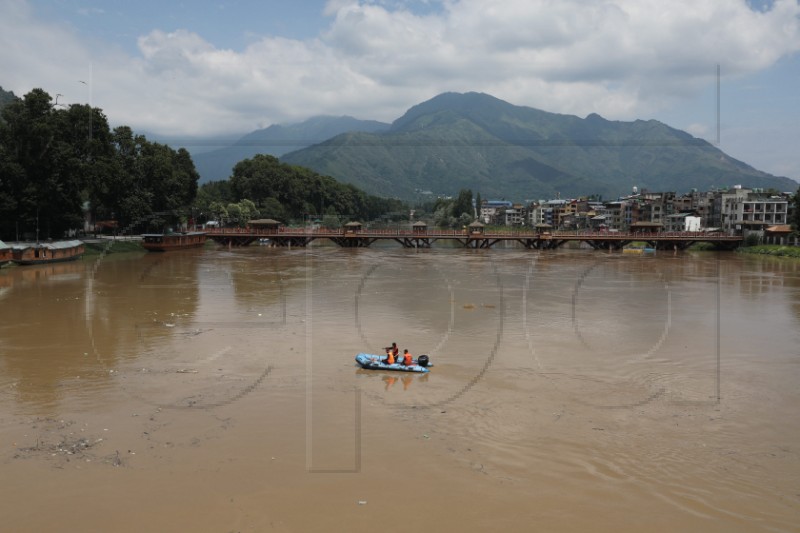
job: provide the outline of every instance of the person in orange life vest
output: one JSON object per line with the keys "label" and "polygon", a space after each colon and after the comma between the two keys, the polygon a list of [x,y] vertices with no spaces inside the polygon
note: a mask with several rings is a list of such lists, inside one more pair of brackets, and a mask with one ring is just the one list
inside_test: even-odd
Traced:
{"label": "person in orange life vest", "polygon": [[406,366],[411,366],[413,365],[413,361],[412,356],[408,351],[408,349],[404,350],[403,360],[403,364]]}
{"label": "person in orange life vest", "polygon": [[386,363],[391,365],[395,363],[395,356],[394,352],[390,349],[388,350],[387,351],[387,356]]}

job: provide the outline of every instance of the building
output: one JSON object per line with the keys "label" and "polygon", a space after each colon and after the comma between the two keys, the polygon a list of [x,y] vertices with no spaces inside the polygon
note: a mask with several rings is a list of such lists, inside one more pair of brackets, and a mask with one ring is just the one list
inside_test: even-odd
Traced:
{"label": "building", "polygon": [[526,209],[521,205],[515,205],[510,208],[506,208],[503,213],[504,217],[504,224],[507,226],[518,226],[525,225],[526,215]]}
{"label": "building", "polygon": [[639,221],[665,224],[665,218],[675,212],[674,200],[676,196],[674,192],[652,192],[645,191],[631,198],[635,200],[638,205],[638,215],[632,218],[633,222]]}
{"label": "building", "polygon": [[785,195],[770,195],[758,189],[747,189],[737,186],[730,190],[718,193],[714,198],[711,216],[712,220],[711,225],[718,228],[727,233],[758,232],[763,238],[763,232],[766,227],[777,225],[784,225],[788,223],[788,216],[789,198]]}
{"label": "building", "polygon": [[513,208],[513,202],[502,200],[486,200],[481,202],[479,213],[479,219],[485,224],[499,225],[505,223],[505,210]]}
{"label": "building", "polygon": [[631,202],[626,200],[621,200],[606,203],[605,223],[608,229],[617,230],[627,230],[631,223],[630,216],[630,206]]}
{"label": "building", "polygon": [[664,231],[677,232],[696,232],[701,230],[701,217],[695,216],[690,213],[677,213],[666,216],[665,220],[664,227]]}
{"label": "building", "polygon": [[707,227],[710,223],[710,216],[715,194],[715,191],[709,191],[699,192],[694,188],[690,193],[680,196],[674,198],[672,202],[673,206],[672,213],[691,213],[701,218],[701,227]]}

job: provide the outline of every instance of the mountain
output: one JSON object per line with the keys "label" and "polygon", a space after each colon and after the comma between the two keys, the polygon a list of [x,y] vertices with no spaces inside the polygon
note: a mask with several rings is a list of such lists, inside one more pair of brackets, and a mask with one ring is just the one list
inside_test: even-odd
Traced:
{"label": "mountain", "polygon": [[693,188],[704,190],[738,184],[789,191],[797,189],[797,183],[787,178],[770,175],[728,156],[708,142],[654,120],[609,121],[594,113],[584,118],[513,105],[489,95],[477,93],[445,93],[412,107],[386,129],[375,132],[349,132],[338,135],[324,142],[282,155],[281,161],[308,167],[318,172],[355,185],[370,193],[412,199],[421,191],[452,195],[462,188],[469,188],[483,196],[519,200],[598,194],[610,199],[629,192],[634,185],[647,190],[686,192]]}
{"label": "mountain", "polygon": [[360,120],[347,116],[336,117],[326,116],[317,116],[298,124],[286,125],[273,125],[267,128],[254,131],[244,136],[229,146],[214,150],[199,153],[194,150],[192,156],[201,178],[201,182],[226,179],[231,175],[232,169],[239,161],[250,158],[257,154],[265,154],[279,156],[289,151],[319,143],[340,134],[353,131],[370,132],[379,132],[389,128],[389,124],[368,120]]}
{"label": "mountain", "polygon": [[11,102],[17,98],[13,92],[4,90],[0,86],[0,109],[1,109]]}

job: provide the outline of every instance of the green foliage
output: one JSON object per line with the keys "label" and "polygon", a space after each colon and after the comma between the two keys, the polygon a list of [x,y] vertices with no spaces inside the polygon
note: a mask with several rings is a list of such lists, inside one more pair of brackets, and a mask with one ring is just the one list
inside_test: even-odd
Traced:
{"label": "green foliage", "polygon": [[462,189],[452,205],[452,216],[456,218],[460,218],[464,215],[467,215],[468,222],[471,222],[473,218],[473,207],[472,203],[473,199],[472,191],[469,189]]}
{"label": "green foliage", "polygon": [[[355,220],[371,220],[393,211],[406,210],[402,202],[368,195],[352,185],[339,183],[331,177],[320,175],[306,168],[284,164],[274,157],[267,155],[257,155],[251,159],[245,159],[237,164],[230,179],[230,188],[235,201],[246,199],[252,200],[265,216],[287,222],[291,220],[301,221],[307,216],[319,216],[330,211],[342,217]],[[267,215],[274,212],[277,216]]]}
{"label": "green foliage", "polygon": [[792,199],[793,205],[793,218],[791,222],[792,227],[795,232],[800,232],[800,186]]}
{"label": "green foliage", "polygon": [[759,245],[755,246],[749,246],[737,249],[738,252],[743,253],[775,256],[782,257],[791,257],[800,259],[800,247],[794,246],[770,245]]}
{"label": "green foliage", "polygon": [[749,234],[744,240],[744,245],[748,247],[751,247],[759,245],[760,240],[758,235],[754,234]]}
{"label": "green foliage", "polygon": [[222,222],[228,219],[229,215],[228,210],[222,202],[214,201],[208,205],[207,210],[210,219]]}
{"label": "green foliage", "polygon": [[35,235],[45,238],[63,235],[66,230],[79,226],[82,218],[82,192],[87,184],[88,170],[94,156],[103,156],[97,146],[78,133],[79,110],[55,110],[51,103],[51,97],[41,89],[34,89],[22,99],[14,100],[2,109],[3,122],[0,126],[0,173],[0,196],[3,200],[0,215],[0,232],[5,236],[16,236],[17,226],[23,235]]}
{"label": "green foliage", "polygon": [[246,224],[247,218],[243,215],[243,211],[240,205],[236,203],[232,203],[227,205],[226,210],[227,214],[226,225],[234,225],[242,227]]}
{"label": "green foliage", "polygon": [[279,221],[286,221],[286,211],[277,199],[270,197],[264,200],[259,210],[262,217],[269,218]]}
{"label": "green foliage", "polygon": [[0,126],[0,236],[16,238],[17,228],[22,238],[37,233],[40,238],[60,238],[69,230],[80,229],[83,224],[83,204],[87,199],[94,220],[114,219],[130,231],[146,227],[157,220],[159,225],[174,222],[185,217],[176,212],[190,204],[196,194],[198,176],[188,152],[183,149],[176,151],[164,145],[148,142],[144,136],[136,135],[127,127],[119,127],[112,132],[102,111],[87,105],[72,105],[66,108],[55,107],[49,94],[41,89],[35,89],[20,99],[14,99],[3,108]]}

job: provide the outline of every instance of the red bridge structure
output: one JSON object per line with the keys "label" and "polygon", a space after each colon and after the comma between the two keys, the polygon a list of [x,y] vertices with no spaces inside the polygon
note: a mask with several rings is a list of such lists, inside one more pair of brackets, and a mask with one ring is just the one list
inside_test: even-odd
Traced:
{"label": "red bridge structure", "polygon": [[525,248],[541,250],[555,249],[570,241],[585,242],[594,249],[618,250],[633,242],[641,242],[654,249],[667,250],[682,250],[698,242],[710,243],[717,249],[729,250],[738,247],[743,241],[743,236],[706,232],[622,232],[566,231],[542,232],[519,230],[486,230],[482,227],[471,226],[466,230],[451,230],[429,229],[425,226],[415,226],[411,229],[376,229],[362,228],[360,223],[352,222],[341,229],[311,228],[294,228],[282,226],[271,228],[222,228],[206,230],[208,237],[221,244],[228,246],[245,246],[257,241],[266,242],[272,246],[283,247],[304,247],[319,239],[327,239],[343,247],[368,247],[377,241],[394,241],[407,248],[428,248],[438,241],[455,241],[467,248],[488,249],[500,242],[509,241],[521,243]]}

